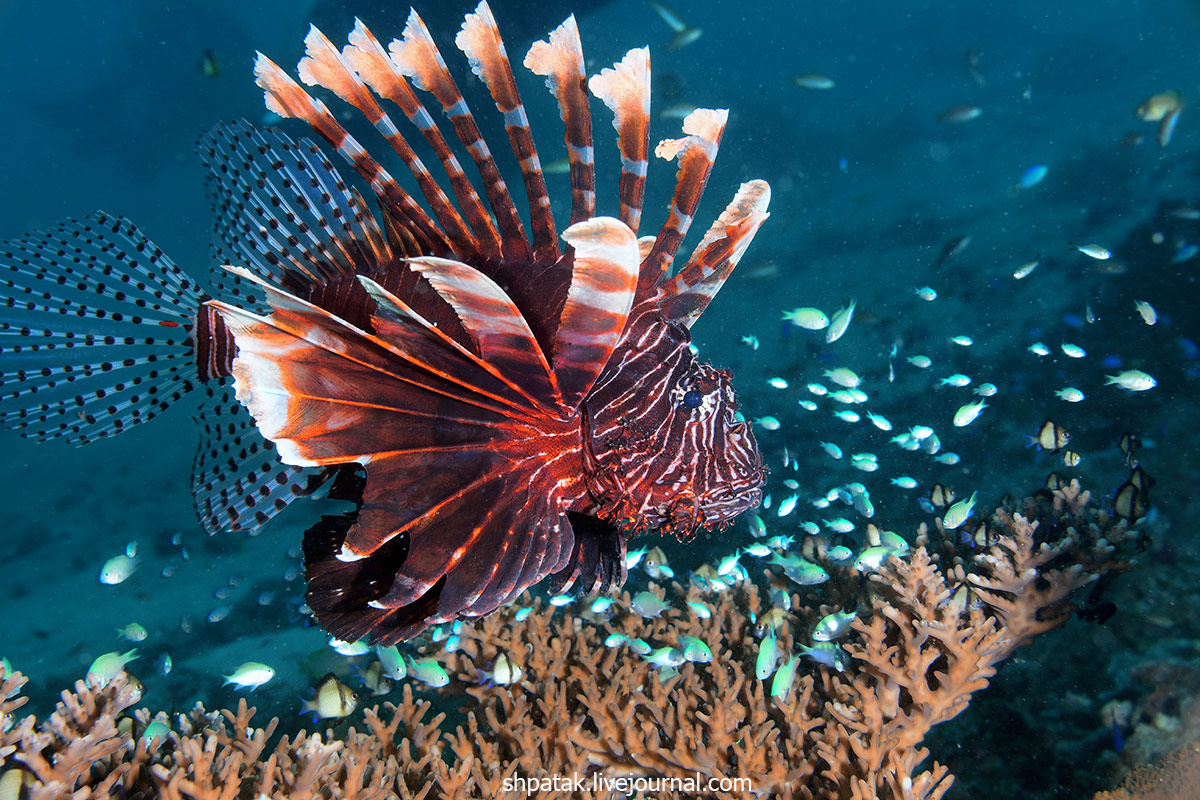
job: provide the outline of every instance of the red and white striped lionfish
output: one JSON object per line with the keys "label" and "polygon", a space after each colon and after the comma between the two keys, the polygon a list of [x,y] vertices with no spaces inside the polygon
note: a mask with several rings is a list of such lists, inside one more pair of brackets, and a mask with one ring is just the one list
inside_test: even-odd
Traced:
{"label": "red and white striped lionfish", "polygon": [[[696,109],[683,122],[684,137],[659,143],[655,155],[678,162],[677,182],[667,221],[655,237],[638,238],[649,149],[649,52],[642,47],[588,80],[574,16],[532,47],[523,64],[546,81],[565,123],[573,206],[561,251],[543,175],[510,64],[490,9],[482,2],[454,40],[500,109],[528,196],[530,237],[474,118],[421,18],[411,11],[401,38],[385,49],[360,21],[340,51],[314,26],[297,70],[301,82],[322,87],[363,113],[411,171],[427,205],[416,201],[326,107],[261,53],[254,71],[271,112],[304,121],[342,155],[376,195],[379,218],[313,142],[239,122],[215,127],[199,141],[215,218],[213,295],[209,295],[127,220],[98,212],[0,245],[4,302],[0,323],[3,420],[29,437],[85,443],[149,419],[200,383],[206,389],[192,486],[198,513],[207,530],[256,529],[296,498],[327,484],[330,497],[355,501],[354,511],[323,517],[303,538],[308,601],[319,623],[341,639],[396,643],[433,624],[490,612],[549,575],[553,590],[589,592],[623,581],[626,539],[656,529],[688,539],[701,527],[722,527],[759,501],[765,473],[755,439],[738,410],[728,372],[696,360],[688,332],[735,266],[766,216],[770,189],[764,181],[745,182],[681,269],[669,271],[711,171],[727,111]],[[597,216],[588,89],[614,113],[621,160],[619,218]],[[382,97],[398,106],[427,141],[443,168],[457,208],[379,103]],[[489,210],[413,87],[434,96],[478,170]]]}

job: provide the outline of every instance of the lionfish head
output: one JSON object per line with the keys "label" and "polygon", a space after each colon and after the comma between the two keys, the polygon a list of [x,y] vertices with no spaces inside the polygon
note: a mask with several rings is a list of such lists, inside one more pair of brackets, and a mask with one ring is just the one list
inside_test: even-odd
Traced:
{"label": "lionfish head", "polygon": [[687,370],[682,370],[669,395],[673,425],[680,429],[678,452],[663,455],[678,464],[681,482],[653,484],[650,502],[666,516],[662,527],[682,538],[690,538],[698,526],[724,528],[741,513],[760,505],[766,474],[759,449],[751,428],[740,414],[729,371],[693,359]]}
{"label": "lionfish head", "polygon": [[[591,476],[591,489],[599,507],[594,512],[632,534],[657,529],[686,541],[700,528],[724,528],[739,514],[760,504],[765,472],[758,446],[748,423],[740,416],[730,372],[698,360],[690,347],[687,331],[658,317],[646,334],[630,336],[627,344],[636,354],[614,360],[623,367],[589,397],[592,451],[598,468]],[[628,368],[635,362],[653,365],[645,370]]]}

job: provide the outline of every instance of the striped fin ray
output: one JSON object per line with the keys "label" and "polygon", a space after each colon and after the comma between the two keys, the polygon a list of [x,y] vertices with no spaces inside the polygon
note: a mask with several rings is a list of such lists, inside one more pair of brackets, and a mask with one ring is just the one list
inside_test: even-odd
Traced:
{"label": "striped fin ray", "polygon": [[391,347],[404,353],[406,359],[463,386],[470,386],[493,399],[508,402],[517,410],[523,405],[529,412],[538,414],[551,413],[552,409],[542,404],[518,382],[507,376],[491,363],[483,359],[411,309],[407,304],[370,279],[360,276],[360,282],[376,305],[370,321],[378,336]]}
{"label": "striped fin ray", "polygon": [[343,57],[375,93],[397,104],[409,119],[423,134],[442,164],[460,207],[477,240],[482,257],[494,260],[501,257],[501,240],[494,221],[431,116],[412,90],[404,76],[398,71],[381,44],[362,22],[356,19],[355,29],[349,34],[349,43],[342,51]]}
{"label": "striped fin ray", "polygon": [[543,41],[534,42],[524,60],[524,66],[536,74],[546,78],[546,85],[558,102],[565,129],[565,139],[568,150],[572,196],[571,225],[595,216],[595,195],[594,156],[590,112],[586,90],[587,78],[577,24],[573,13]]}
{"label": "striped fin ray", "polygon": [[656,297],[665,318],[689,328],[700,316],[734,269],[760,227],[769,215],[766,210],[770,199],[770,190],[766,181],[756,180],[742,184],[732,201],[710,228],[697,246],[690,260],[675,277],[659,287]]}
{"label": "striped fin ray", "polygon": [[[346,538],[353,533],[355,515],[325,519],[305,535],[305,569],[310,583],[306,599],[321,625],[337,636],[355,640],[367,637],[377,644],[386,645],[409,639],[427,627],[464,616],[481,616],[510,601],[547,574],[553,566],[541,558],[550,540],[561,535],[570,539],[570,527],[561,511],[543,493],[526,491],[516,483],[523,476],[513,472],[506,480],[500,475],[480,486],[523,498],[520,505],[499,506],[490,498],[479,498],[476,491],[463,496],[454,508],[463,518],[443,521],[440,517],[408,533],[395,536],[364,558],[347,558]],[[481,500],[490,511],[482,521],[478,512],[468,513],[463,506]],[[414,561],[414,553],[432,545],[438,552]],[[395,485],[409,478],[397,473],[387,485]],[[462,531],[460,536],[444,537],[444,531]],[[470,539],[458,560],[453,556]]]}
{"label": "striped fin ray", "polygon": [[713,165],[728,116],[728,110],[696,109],[685,118],[682,127],[686,137],[661,141],[655,149],[656,156],[668,160],[677,158],[678,164],[676,187],[668,218],[658,233],[655,243],[643,266],[638,296],[645,296],[661,282],[688,231]]}
{"label": "striped fin ray", "polygon": [[41,441],[62,437],[75,445],[120,432],[153,417],[193,387],[197,377],[191,332],[195,311],[203,297],[203,291],[128,220],[97,211],[81,221],[67,220],[44,232],[36,232],[0,245],[0,418],[6,426]]}
{"label": "striped fin ray", "polygon": [[324,34],[316,26],[311,26],[305,41],[307,55],[299,62],[297,71],[301,81],[310,86],[319,85],[335,93],[344,101],[358,108],[386,139],[412,173],[439,222],[453,243],[455,252],[470,255],[477,253],[480,247],[464,221],[425,166],[375,99],[368,87]]}
{"label": "striped fin ray", "polygon": [[[464,357],[446,368],[445,355],[460,355],[439,341],[379,337],[365,332],[323,309],[259,280],[242,269],[232,268],[262,288],[273,311],[267,319],[213,300],[207,305],[220,313],[226,323],[236,322],[235,339],[239,333],[269,362],[271,340],[279,340],[281,363],[292,356],[286,348],[294,344],[297,349],[316,348],[315,359],[323,359],[323,365],[301,365],[303,373],[318,376],[321,391],[331,392],[340,387],[342,394],[324,397],[331,402],[362,395],[369,406],[372,386],[383,382],[383,391],[394,391],[410,398],[409,415],[426,422],[439,416],[428,408],[432,406],[445,407],[446,422],[474,426],[482,419],[491,422],[505,417],[518,419],[529,416],[532,409],[525,396],[494,376],[494,371],[480,366],[478,359]],[[263,409],[276,412],[278,419],[287,420],[287,398],[281,394],[260,399]],[[286,369],[278,367],[279,375],[264,371],[261,382],[275,390],[289,377]],[[340,462],[332,455],[310,464],[288,458],[287,463],[309,465]],[[300,386],[296,395],[302,412],[307,396]],[[363,376],[364,386],[354,386],[351,373]],[[252,379],[239,389],[251,394],[255,389]],[[461,419],[452,415],[451,409],[463,408]],[[341,360],[330,361],[324,353]],[[393,388],[391,381],[405,388]],[[330,370],[322,376],[320,369]]]}
{"label": "striped fin ray", "polygon": [[451,245],[445,234],[423,209],[367,151],[337,121],[324,103],[313,98],[277,65],[263,54],[258,52],[255,64],[256,83],[263,89],[267,109],[281,116],[303,120],[333,146],[371,186],[382,202],[383,209],[394,218],[399,231],[413,237],[413,252],[449,253]]}
{"label": "striped fin ray", "polygon": [[645,47],[630,50],[621,61],[590,78],[587,86],[614,114],[614,126],[618,133],[618,145],[622,162],[622,171],[619,185],[620,219],[636,233],[640,224],[648,164],[651,87],[649,49]]}
{"label": "striped fin ray", "polygon": [[633,232],[619,220],[609,217],[599,217],[569,226],[562,237],[574,250],[573,274],[557,331],[553,354],[553,364],[565,406],[572,409],[578,406],[608,361],[624,330],[637,287],[640,263],[637,241]]}
{"label": "striped fin ray", "polygon": [[235,397],[231,379],[223,379],[218,385],[210,384],[196,416],[201,435],[192,470],[192,494],[198,518],[209,534],[227,530],[246,531],[258,529],[297,498],[311,494],[322,479],[309,469],[282,464],[273,443],[258,435],[251,416]]}
{"label": "striped fin ray", "polygon": [[[340,277],[351,275],[392,259],[391,252],[369,208],[355,189],[349,188],[321,150],[307,138],[296,142],[278,129],[262,133],[243,122],[216,125],[199,140],[197,148],[207,168],[206,191],[212,205],[214,221],[214,254],[219,260],[216,265],[237,264],[274,283],[294,289],[309,289]],[[225,283],[228,272],[217,268],[217,284]]]}
{"label": "striped fin ray", "polygon": [[415,10],[411,10],[401,40],[394,40],[389,47],[390,58],[397,70],[414,82],[417,87],[434,95],[441,104],[459,139],[468,150],[476,164],[482,178],[487,196],[502,235],[502,249],[504,258],[517,261],[528,261],[532,255],[527,237],[508,189],[472,114],[425,25]]}
{"label": "striped fin ray", "polygon": [[473,72],[488,88],[498,109],[504,114],[506,131],[513,151],[519,162],[529,203],[534,254],[537,261],[554,262],[559,256],[556,229],[541,165],[530,129],[527,113],[519,95],[507,54],[496,23],[486,0],[482,0],[473,13],[467,15],[455,43],[467,57]]}
{"label": "striped fin ray", "polygon": [[418,258],[407,261],[410,267],[421,274],[446,302],[453,307],[465,329],[479,348],[479,356],[528,389],[541,404],[561,408],[563,402],[555,376],[538,342],[518,307],[499,285],[481,272],[461,262],[435,258]]}

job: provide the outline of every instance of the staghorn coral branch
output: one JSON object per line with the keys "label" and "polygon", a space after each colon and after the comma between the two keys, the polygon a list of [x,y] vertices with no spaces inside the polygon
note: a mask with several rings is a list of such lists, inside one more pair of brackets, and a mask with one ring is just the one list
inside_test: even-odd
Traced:
{"label": "staghorn coral branch", "polygon": [[[795,594],[777,633],[780,649],[790,653],[821,616],[843,607],[863,608],[842,648],[849,659],[843,672],[805,661],[788,696],[776,700],[754,671],[759,644],[754,633],[769,611],[753,582],[716,594],[676,584],[651,588],[672,609],[650,620],[626,611],[606,620],[586,612],[567,616],[537,601],[520,621],[513,606],[460,629],[460,650],[443,658],[460,685],[460,725],[446,730],[447,708],[404,684],[399,703],[365,710],[363,724],[338,737],[331,732],[285,735],[270,749],[279,720],[255,728],[252,707],[210,713],[200,706],[173,719],[168,743],[154,750],[117,732],[116,716],[136,702],[137,692],[120,677],[102,688],[78,683],[45,721],[30,716],[0,729],[0,770],[17,764],[31,776],[31,797],[159,796],[171,800],[221,800],[241,797],[345,800],[530,797],[514,780],[552,776],[750,779],[754,794],[802,800],[942,800],[954,778],[921,744],[931,727],[959,715],[1012,650],[1069,619],[1072,594],[1100,575],[1125,568],[1117,550],[1132,538],[1128,525],[1092,508],[1087,493],[1074,484],[1045,501],[1030,500],[992,516],[993,538],[979,553],[960,552],[946,537],[935,552],[920,544],[903,558],[894,557],[866,582],[842,572],[820,590]],[[615,631],[661,646],[679,646],[685,636],[701,639],[715,652],[711,663],[684,663],[676,670],[660,670],[625,647],[607,648],[605,638]],[[8,719],[24,704],[22,675],[0,676],[0,712]],[[501,654],[524,671],[518,682],[505,686],[480,681]],[[610,798],[611,791],[535,791],[538,798]],[[676,797],[742,798],[745,792],[698,788]],[[706,619],[684,610],[686,600],[701,602],[712,612]]]}

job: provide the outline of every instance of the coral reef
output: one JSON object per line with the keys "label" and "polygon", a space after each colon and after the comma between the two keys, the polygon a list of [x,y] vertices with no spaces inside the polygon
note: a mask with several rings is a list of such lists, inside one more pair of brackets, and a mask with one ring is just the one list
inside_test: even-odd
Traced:
{"label": "coral reef", "polygon": [[[139,709],[135,729],[156,719],[167,724],[152,742],[124,729],[119,717],[138,702],[139,693],[123,676],[100,688],[77,683],[48,718],[14,720],[24,679],[18,674],[3,677],[0,763],[6,781],[24,780],[30,798],[107,797],[116,789],[126,798],[345,797],[613,797],[638,788],[684,797],[876,798],[938,800],[954,780],[921,743],[931,727],[959,715],[1010,653],[1071,617],[1075,590],[1127,565],[1120,552],[1136,538],[1130,524],[1098,510],[1076,484],[997,512],[973,534],[922,528],[910,553],[889,558],[873,575],[843,569],[827,585],[806,587],[790,596],[790,612],[770,615],[762,597],[780,595],[747,580],[720,594],[704,591],[699,582],[651,587],[660,598],[705,604],[708,617],[681,601],[651,620],[634,613],[627,593],[612,616],[559,613],[537,601],[530,612],[510,607],[459,630],[458,650],[439,656],[461,688],[431,702],[404,686],[401,702],[365,711],[363,724],[280,737],[271,748],[278,721],[254,728],[252,708],[209,712],[200,707],[170,718]],[[762,627],[777,619],[779,649],[787,658],[819,619],[837,608],[858,610],[838,669],[807,661],[786,694],[755,676]],[[625,646],[610,646],[613,633],[671,646],[693,636],[712,646],[712,661],[659,668]],[[502,655],[521,668],[518,681],[500,686],[479,678]]]}

